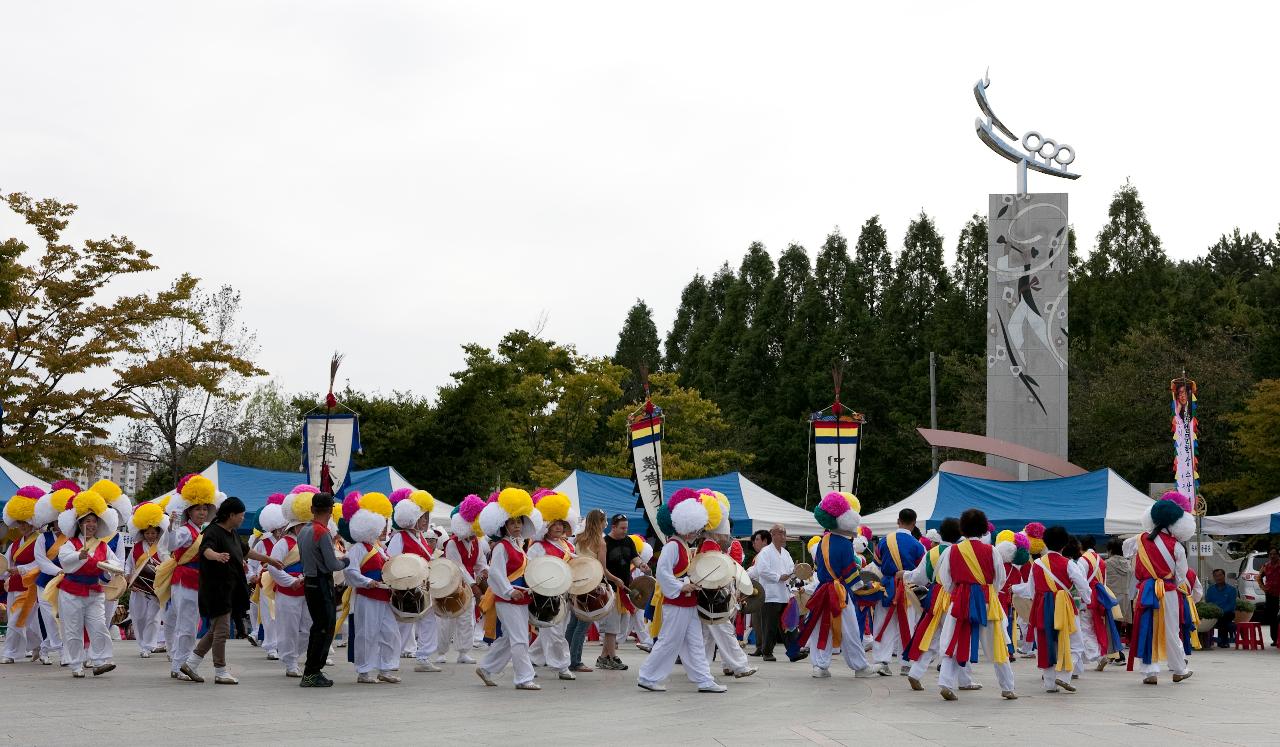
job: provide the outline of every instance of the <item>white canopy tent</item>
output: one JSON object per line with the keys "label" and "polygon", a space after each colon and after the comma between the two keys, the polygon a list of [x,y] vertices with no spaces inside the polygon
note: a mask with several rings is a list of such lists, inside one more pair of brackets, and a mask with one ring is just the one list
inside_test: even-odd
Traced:
{"label": "white canopy tent", "polygon": [[1207,534],[1220,535],[1236,535],[1269,534],[1280,532],[1280,496],[1264,503],[1222,515],[1204,517],[1202,521],[1202,531]]}

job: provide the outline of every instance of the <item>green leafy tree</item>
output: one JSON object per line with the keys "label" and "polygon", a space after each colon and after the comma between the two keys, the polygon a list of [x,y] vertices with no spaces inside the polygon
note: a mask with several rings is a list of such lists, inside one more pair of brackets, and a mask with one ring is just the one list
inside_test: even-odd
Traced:
{"label": "green leafy tree", "polygon": [[683,290],[679,307],[672,328],[665,339],[665,356],[664,367],[668,370],[682,370],[688,350],[689,335],[697,320],[697,316],[700,312],[708,294],[707,280],[700,274],[696,274]]}
{"label": "green leafy tree", "polygon": [[0,402],[5,407],[0,454],[27,469],[47,477],[81,468],[92,456],[108,454],[111,447],[105,443],[111,422],[140,415],[132,396],[145,388],[172,381],[181,362],[155,357],[139,360],[147,351],[144,331],[154,323],[187,317],[187,304],[197,284],[194,278],[183,274],[168,288],[157,292],[118,296],[108,290],[114,280],[156,270],[149,253],[124,236],[89,239],[76,246],[63,237],[77,206],[49,198],[37,200],[19,192],[3,195],[4,204],[34,235],[39,248],[31,261],[24,260],[31,247],[27,238],[13,236],[0,243],[0,383]]}
{"label": "green leafy tree", "polygon": [[650,307],[643,300],[637,299],[636,303],[631,307],[625,320],[613,358],[614,363],[625,367],[629,372],[624,385],[623,393],[627,400],[632,401],[640,399],[643,393],[643,382],[642,369],[655,371],[659,369],[661,362],[658,333]]}
{"label": "green leafy tree", "polygon": [[1255,505],[1280,494],[1280,379],[1264,379],[1255,384],[1241,410],[1229,416],[1229,420],[1235,427],[1235,443],[1244,464],[1240,477],[1212,487],[1237,509]]}

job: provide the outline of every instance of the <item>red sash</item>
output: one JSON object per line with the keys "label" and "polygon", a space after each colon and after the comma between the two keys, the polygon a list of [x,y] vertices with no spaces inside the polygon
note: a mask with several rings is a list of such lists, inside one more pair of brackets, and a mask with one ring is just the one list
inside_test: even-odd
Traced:
{"label": "red sash", "polygon": [[[9,560],[9,568],[16,569],[22,565],[33,563],[35,559],[35,542],[40,533],[33,533],[24,539],[14,543],[11,547],[11,556]],[[5,591],[10,592],[21,592],[26,590],[22,575],[11,575],[5,582]]]}
{"label": "red sash", "polygon": [[[360,574],[378,581],[382,581],[382,569],[386,561],[385,556],[380,552],[372,552],[367,560],[360,565]],[[390,602],[391,590],[378,588],[357,588],[356,593],[365,597],[384,602]]]}
{"label": "red sash", "polygon": [[[93,593],[100,593],[102,589],[99,577],[98,563],[106,560],[108,548],[106,542],[99,542],[84,562],[82,566],[73,573],[65,573],[59,586],[60,590],[75,596],[85,597]],[[69,541],[76,550],[82,549],[85,543],[79,537]]]}
{"label": "red sash", "polygon": [[[179,586],[190,589],[199,589],[199,558],[198,556],[186,564],[179,564],[174,568],[172,578],[172,585]],[[189,523],[182,528],[190,532],[193,542],[199,534],[198,528]]]}

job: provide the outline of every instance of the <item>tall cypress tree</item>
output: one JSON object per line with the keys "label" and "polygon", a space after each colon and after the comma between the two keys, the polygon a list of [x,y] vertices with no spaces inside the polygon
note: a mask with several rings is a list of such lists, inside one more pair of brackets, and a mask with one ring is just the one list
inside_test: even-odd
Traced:
{"label": "tall cypress tree", "polygon": [[630,309],[624,322],[613,360],[617,364],[627,367],[630,373],[623,383],[623,395],[629,401],[638,401],[643,393],[643,378],[641,374],[642,366],[656,371],[660,365],[659,340],[651,309],[643,300],[638,299]]}
{"label": "tall cypress tree", "polygon": [[859,301],[872,318],[879,318],[887,289],[892,277],[892,259],[888,250],[886,233],[877,216],[873,216],[863,224],[856,243],[850,289],[859,294]]}
{"label": "tall cypress tree", "polygon": [[673,325],[666,338],[664,367],[667,371],[681,372],[688,347],[689,335],[708,293],[706,279],[700,274],[695,274],[694,278],[683,289],[680,303]]}
{"label": "tall cypress tree", "polygon": [[974,214],[960,232],[952,274],[954,285],[952,296],[954,310],[947,321],[961,352],[976,354],[985,352],[985,319],[987,303],[988,277],[988,226],[986,217]]}

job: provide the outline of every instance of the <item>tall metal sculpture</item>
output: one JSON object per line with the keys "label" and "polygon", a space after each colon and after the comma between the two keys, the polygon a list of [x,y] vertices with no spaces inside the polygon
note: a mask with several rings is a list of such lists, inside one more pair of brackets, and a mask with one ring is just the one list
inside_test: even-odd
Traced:
{"label": "tall metal sculpture", "polygon": [[[977,135],[992,151],[1017,165],[1017,192],[989,195],[987,353],[987,436],[1067,458],[1068,372],[1068,319],[1067,194],[1027,192],[1027,171],[1074,180],[1081,175],[1067,170],[1077,157],[1074,148],[1031,130],[1019,137],[995,115],[987,95],[990,79],[986,76],[974,85],[974,94],[983,116],[974,121]],[[1044,476],[1020,463],[989,455],[986,464],[1024,479]]]}

